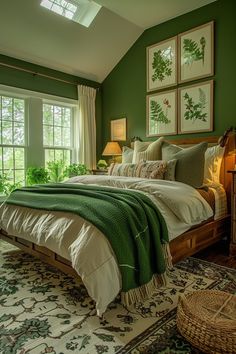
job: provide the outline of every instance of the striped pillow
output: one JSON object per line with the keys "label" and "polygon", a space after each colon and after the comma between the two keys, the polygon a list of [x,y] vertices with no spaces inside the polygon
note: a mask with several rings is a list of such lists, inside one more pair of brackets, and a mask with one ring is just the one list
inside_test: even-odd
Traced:
{"label": "striped pillow", "polygon": [[145,142],[135,141],[134,146],[134,151],[132,163],[137,163],[143,160],[148,160],[152,161],[157,160],[161,160],[161,147],[164,140],[164,139],[165,138],[161,137],[155,141],[150,143],[151,142]]}
{"label": "striped pillow", "polygon": [[108,175],[117,176],[135,177],[136,164],[128,163],[120,163],[122,164],[116,163],[112,163],[109,168],[108,171]]}

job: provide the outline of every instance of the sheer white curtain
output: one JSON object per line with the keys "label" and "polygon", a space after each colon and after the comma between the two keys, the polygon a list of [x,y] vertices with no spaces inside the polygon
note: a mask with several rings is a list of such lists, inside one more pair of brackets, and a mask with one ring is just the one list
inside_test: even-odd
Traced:
{"label": "sheer white curtain", "polygon": [[96,168],[96,128],[95,111],[95,107],[96,89],[87,86],[79,85],[78,88],[78,107],[75,119],[75,144],[77,152],[76,160],[80,162],[85,164],[89,169]]}

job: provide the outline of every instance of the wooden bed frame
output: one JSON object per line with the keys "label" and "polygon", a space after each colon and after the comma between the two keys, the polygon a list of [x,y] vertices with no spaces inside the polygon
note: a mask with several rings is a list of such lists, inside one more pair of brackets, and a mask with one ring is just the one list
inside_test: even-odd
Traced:
{"label": "wooden bed frame", "polygon": [[[230,211],[231,175],[227,171],[234,168],[235,161],[233,157],[228,156],[228,152],[234,148],[234,138],[230,137],[228,130],[221,139],[221,145],[225,147],[225,152],[221,168],[220,180],[226,190],[228,205],[228,214],[217,221],[211,220],[189,230],[170,242],[170,249],[172,256],[173,264],[184,258],[191,255],[215,243],[224,237],[229,237],[230,233]],[[71,262],[58,255],[52,251],[46,248],[25,240],[19,237],[9,235],[1,229],[0,232],[0,238],[10,243],[52,265],[55,266],[64,272],[79,277],[75,270],[71,267]],[[193,145],[205,140],[210,144],[216,144],[220,138],[213,136],[211,137],[171,140],[170,141],[171,143],[179,145]]]}

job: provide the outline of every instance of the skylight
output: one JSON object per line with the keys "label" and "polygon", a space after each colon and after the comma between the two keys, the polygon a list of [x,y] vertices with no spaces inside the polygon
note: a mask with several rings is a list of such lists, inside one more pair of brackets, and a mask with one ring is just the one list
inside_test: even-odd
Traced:
{"label": "skylight", "polygon": [[91,0],[42,0],[40,5],[60,15],[79,23],[84,26],[88,27],[96,16],[99,11],[101,6]]}

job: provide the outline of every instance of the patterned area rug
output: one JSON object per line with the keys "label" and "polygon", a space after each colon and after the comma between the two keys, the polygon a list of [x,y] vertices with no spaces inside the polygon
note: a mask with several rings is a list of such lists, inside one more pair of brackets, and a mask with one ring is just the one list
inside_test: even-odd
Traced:
{"label": "patterned area rug", "polygon": [[57,354],[64,354],[73,352],[87,354],[117,353],[121,354],[156,353],[176,354],[189,353],[201,353],[182,338],[176,327],[176,308],[179,296],[185,292],[206,289],[220,289],[236,294],[236,270],[226,268],[193,258],[180,262],[169,274],[168,285],[156,291],[152,298],[129,309],[123,307],[118,299],[111,303],[102,320],[95,316],[94,303],[88,295],[84,286],[65,274],[33,257],[22,252],[18,252],[1,242],[0,247],[5,250],[0,255],[0,353],[7,354],[44,354],[48,353]]}

